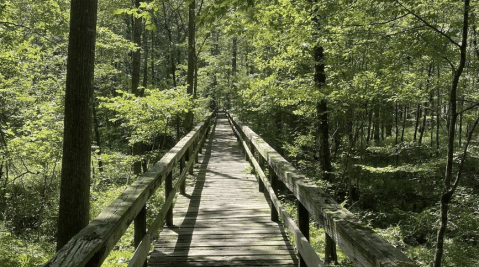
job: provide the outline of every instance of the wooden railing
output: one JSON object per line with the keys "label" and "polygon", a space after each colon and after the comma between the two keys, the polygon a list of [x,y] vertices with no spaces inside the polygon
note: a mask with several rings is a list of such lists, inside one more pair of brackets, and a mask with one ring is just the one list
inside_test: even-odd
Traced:
{"label": "wooden railing", "polygon": [[[158,230],[165,222],[169,226],[173,224],[173,209],[172,204],[178,190],[184,192],[185,180],[188,172],[192,175],[194,162],[198,160],[198,156],[207,137],[213,121],[216,116],[216,112],[212,112],[205,121],[201,123],[182,139],[151,168],[141,176],[95,219],[85,228],[76,235],[60,250],[54,256],[45,266],[71,267],[84,266],[100,266],[118,241],[124,234],[130,224],[134,221],[134,235],[136,251],[128,266],[146,266],[146,261],[151,244],[150,240],[156,237]],[[155,221],[147,229],[146,212],[146,203],[164,181],[165,185],[165,201]],[[180,166],[180,173],[174,188],[172,184],[173,178],[172,170],[178,162]]]}
{"label": "wooden railing", "polygon": [[[266,190],[272,203],[271,216],[272,221],[277,221],[280,216],[283,223],[293,235],[300,258],[300,266],[326,266],[316,253],[309,243],[309,215],[315,220],[336,243],[356,266],[373,267],[385,266],[389,267],[412,266],[418,266],[399,250],[391,245],[372,230],[359,221],[357,217],[337,203],[333,198],[322,189],[315,185],[313,181],[301,174],[288,162],[247,126],[227,112],[228,119],[238,139],[245,151],[246,158],[253,166],[259,178],[259,191]],[[277,197],[278,181],[283,182],[296,198],[298,207],[298,226],[283,208]],[[262,168],[265,162],[268,169],[269,178],[266,177]],[[255,150],[258,157],[255,160]]]}

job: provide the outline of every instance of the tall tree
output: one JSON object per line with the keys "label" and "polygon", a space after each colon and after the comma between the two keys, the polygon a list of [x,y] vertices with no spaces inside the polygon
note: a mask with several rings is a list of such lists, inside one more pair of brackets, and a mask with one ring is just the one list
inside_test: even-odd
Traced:
{"label": "tall tree", "polygon": [[[458,66],[453,68],[453,79],[451,84],[451,88],[449,92],[450,112],[448,119],[448,125],[447,160],[446,169],[441,200],[440,217],[440,227],[437,234],[436,250],[434,260],[434,267],[440,267],[442,264],[442,259],[444,247],[444,240],[447,227],[448,219],[449,204],[456,189],[461,175],[460,171],[462,166],[460,166],[459,171],[454,180],[452,171],[453,167],[456,124],[458,114],[457,109],[457,93],[458,85],[466,63],[467,51],[467,41],[469,22],[470,0],[465,0],[464,3],[462,37],[460,42],[456,43],[451,39],[450,41],[456,44],[456,45],[460,50],[460,58]],[[463,157],[464,158],[467,151],[465,149]],[[461,165],[463,164],[462,160]]]}
{"label": "tall tree", "polygon": [[[133,25],[132,38],[133,42],[136,46],[136,50],[133,51],[132,58],[132,71],[131,92],[136,96],[142,96],[144,90],[139,90],[140,76],[141,52],[140,48],[142,44],[141,45],[142,18],[135,15],[133,17]],[[142,154],[142,143],[138,142],[133,144],[132,152],[133,156],[138,156]],[[133,164],[134,174],[141,174],[141,161],[139,160]],[[133,2],[132,4],[138,9],[140,5],[140,0],[132,0]]]}
{"label": "tall tree", "polygon": [[67,72],[65,102],[64,133],[60,202],[57,241],[57,250],[61,249],[69,240],[89,223],[90,172],[91,152],[92,106],[96,32],[97,10],[97,0],[72,0],[70,15],[70,32],[67,65]]}
{"label": "tall tree", "polygon": [[[195,36],[196,28],[195,17],[196,1],[192,0],[189,5],[188,37],[188,59],[187,82],[187,93],[191,95],[194,94],[193,90],[194,84],[195,62],[196,58],[195,43]],[[192,130],[193,124],[193,118],[194,120],[192,109],[186,115],[185,123],[185,127],[186,131]]]}
{"label": "tall tree", "polygon": [[[319,163],[323,175],[323,179],[329,182],[333,182],[331,159],[329,144],[328,104],[325,98],[319,100],[316,106],[317,116],[319,143]],[[324,94],[326,82],[324,48],[319,44],[315,44],[313,49],[314,63],[314,74],[313,78],[315,85],[320,92]],[[325,246],[325,262],[329,263],[333,262],[337,263],[336,245],[333,239],[327,234],[325,234],[326,245]],[[314,39],[319,40],[321,26],[319,16],[313,15],[313,21],[316,27],[313,34]],[[317,7],[313,7],[313,14],[315,13]]]}

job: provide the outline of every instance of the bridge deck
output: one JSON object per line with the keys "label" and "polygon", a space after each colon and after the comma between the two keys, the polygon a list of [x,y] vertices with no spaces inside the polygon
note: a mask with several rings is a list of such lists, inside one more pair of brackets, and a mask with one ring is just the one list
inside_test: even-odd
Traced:
{"label": "bridge deck", "polygon": [[232,131],[224,114],[219,114],[216,128],[212,132],[203,155],[199,159],[199,171],[195,175],[196,181],[187,185],[185,195],[179,195],[174,209],[174,227],[165,228],[161,233],[159,240],[155,242],[155,249],[150,255],[148,266],[297,266],[297,259],[293,248],[287,239],[283,227],[277,223],[270,222],[270,208],[263,194],[258,191],[258,185],[255,177],[247,172],[250,168],[248,163],[242,155]]}

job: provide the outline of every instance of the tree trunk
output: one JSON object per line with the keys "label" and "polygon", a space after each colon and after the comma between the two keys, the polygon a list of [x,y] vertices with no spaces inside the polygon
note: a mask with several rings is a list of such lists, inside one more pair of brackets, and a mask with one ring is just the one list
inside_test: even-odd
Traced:
{"label": "tree trunk", "polygon": [[[368,122],[367,135],[366,142],[369,143],[371,135],[372,118],[372,111],[368,112],[366,112],[368,117]],[[366,107],[367,109],[367,106]]]}
{"label": "tree trunk", "polygon": [[[194,84],[195,60],[196,55],[195,46],[195,33],[196,29],[195,20],[195,15],[196,1],[192,0],[189,6],[189,11],[188,34],[189,34],[188,41],[188,59],[187,82],[187,93],[193,96]],[[193,126],[194,115],[191,109],[186,115],[185,122],[185,128],[187,132],[191,131]]]}
{"label": "tree trunk", "polygon": [[385,110],[383,118],[384,122],[385,129],[385,133],[386,137],[388,137],[392,136],[392,132],[394,117],[393,119],[394,108],[393,104],[389,102],[387,102],[384,109]]}
{"label": "tree trunk", "polygon": [[68,241],[89,223],[91,142],[94,68],[97,13],[97,0],[72,0],[70,12],[70,29],[67,64],[66,92],[65,97],[64,136],[61,176],[60,201],[57,242],[57,251],[61,249]]}
{"label": "tree trunk", "polygon": [[403,118],[402,129],[401,138],[401,142],[405,141],[404,140],[404,136],[406,125],[407,120],[407,116],[408,106],[406,105],[404,105]]}
{"label": "tree trunk", "polygon": [[[139,90],[140,76],[141,54],[141,49],[140,51],[141,44],[142,19],[133,17],[133,27],[132,38],[133,42],[138,49],[135,50],[132,55],[132,72],[131,91],[136,97],[142,96],[142,91]],[[132,156],[140,156],[142,153],[142,143],[134,143],[132,149]],[[140,160],[133,163],[133,171],[135,175],[141,174],[142,165]],[[139,8],[140,0],[132,0],[136,8]]]}
{"label": "tree trunk", "polygon": [[233,37],[233,41],[232,56],[232,72],[234,76],[237,72],[237,37]]}
{"label": "tree trunk", "polygon": [[175,89],[177,85],[176,82],[176,68],[174,56],[174,49],[172,46],[173,42],[172,33],[170,28],[168,24],[166,9],[164,2],[162,2],[162,8],[164,16],[164,21],[165,29],[166,29],[169,42],[168,47],[169,47],[168,60],[170,63],[170,72],[172,76],[173,87],[174,85]]}
{"label": "tree trunk", "polygon": [[422,140],[424,135],[425,127],[426,129],[427,112],[428,106],[428,101],[424,102],[423,111],[423,116],[422,125],[420,127],[420,133],[418,143],[418,145],[420,145],[422,144]]}
{"label": "tree trunk", "polygon": [[[439,136],[440,128],[441,107],[440,88],[438,85],[437,92],[437,105],[436,110],[437,108],[436,115],[436,145],[437,153],[439,153],[440,145],[440,140]],[[439,79],[439,65],[438,67],[438,81]]]}
{"label": "tree trunk", "polygon": [[374,137],[373,137],[376,144],[379,143],[380,139],[380,108],[379,103],[375,103],[374,106]]}
{"label": "tree trunk", "polygon": [[[319,161],[321,169],[323,173],[323,179],[331,183],[333,183],[332,167],[330,159],[329,138],[328,115],[328,109],[326,100],[322,99],[317,105],[318,126],[319,148]],[[326,81],[324,58],[324,51],[322,46],[314,46],[314,52],[315,66],[314,81],[318,89],[321,90]],[[326,240],[325,261],[328,263],[337,261],[336,245],[332,238],[326,234],[325,236]]]}
{"label": "tree trunk", "polygon": [[414,134],[413,141],[416,142],[417,140],[417,134],[419,126],[420,119],[421,115],[421,107],[419,103],[417,106],[416,113],[415,126],[414,130]]}
{"label": "tree trunk", "polygon": [[[459,121],[458,138],[458,146],[461,147],[462,145],[462,137],[463,119],[463,113],[460,113],[459,117]],[[459,101],[459,105],[461,106],[461,109],[463,109],[464,97],[463,95]]]}
{"label": "tree trunk", "polygon": [[[418,143],[420,146],[422,143],[422,141],[424,134],[426,126],[427,113],[428,107],[428,101],[426,101],[424,102],[423,111],[423,120],[422,125],[420,128],[420,135]],[[432,74],[432,68],[433,64],[432,63],[429,65],[428,74],[426,85],[426,92],[430,91],[429,90],[430,84],[430,78]]]}
{"label": "tree trunk", "polygon": [[[452,179],[452,172],[454,157],[455,125],[456,127],[457,113],[457,88],[466,62],[467,50],[467,36],[468,30],[469,8],[470,0],[465,0],[464,7],[464,20],[463,25],[462,40],[460,43],[460,49],[461,53],[459,67],[455,70],[450,92],[450,112],[448,133],[447,162],[443,188],[443,193],[441,199],[441,204],[440,227],[438,231],[434,261],[434,267],[441,267],[444,247],[444,241],[448,220],[448,206],[457,185],[457,180],[451,187]],[[458,173],[458,178],[461,176]],[[464,152],[464,158],[466,152]]]}
{"label": "tree trunk", "polygon": [[144,58],[143,65],[143,81],[142,85],[144,89],[143,90],[147,88],[148,84],[148,60],[149,54],[148,37],[147,32],[148,31],[144,30],[143,35]]}
{"label": "tree trunk", "polygon": [[398,144],[398,136],[399,132],[398,125],[398,104],[399,103],[395,102],[395,144]]}
{"label": "tree trunk", "polygon": [[99,156],[98,163],[98,169],[101,174],[103,171],[103,165],[102,161],[100,157],[102,153],[101,146],[101,140],[100,136],[98,119],[96,111],[96,102],[94,98],[92,108],[93,115],[94,129],[96,141],[96,145],[98,146],[98,150],[97,155]]}
{"label": "tree trunk", "polygon": [[434,119],[434,113],[435,109],[434,104],[434,92],[432,89],[430,93],[430,97],[429,101],[431,106],[430,112],[431,122],[430,141],[430,147],[433,148],[434,144],[434,139],[433,141],[434,133],[435,122]]}

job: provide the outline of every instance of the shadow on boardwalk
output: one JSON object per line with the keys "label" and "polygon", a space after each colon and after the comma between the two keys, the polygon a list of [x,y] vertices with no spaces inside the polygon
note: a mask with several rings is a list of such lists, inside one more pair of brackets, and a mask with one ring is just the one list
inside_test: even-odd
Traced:
{"label": "shadow on boardwalk", "polygon": [[203,156],[201,157],[195,183],[189,184],[185,195],[179,195],[174,210],[174,226],[165,228],[160,235],[159,240],[155,242],[155,250],[150,254],[149,266],[297,266],[297,261],[294,250],[287,240],[284,229],[276,223],[270,221],[270,211],[269,206],[263,194],[259,192],[255,176],[245,172],[249,165],[244,159],[232,131],[224,114],[219,114],[217,124],[212,130]]}

